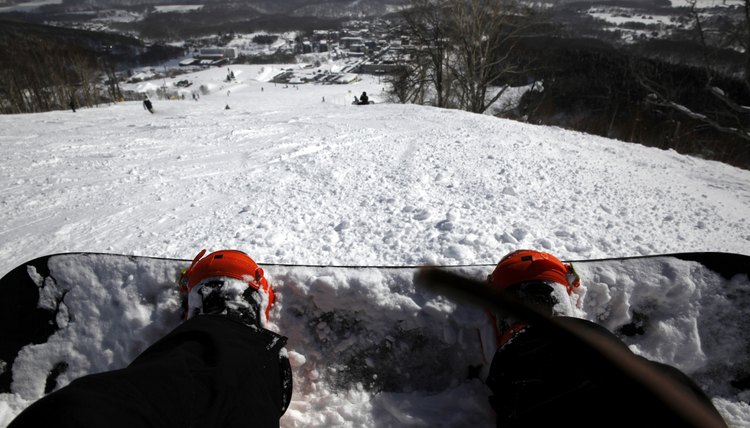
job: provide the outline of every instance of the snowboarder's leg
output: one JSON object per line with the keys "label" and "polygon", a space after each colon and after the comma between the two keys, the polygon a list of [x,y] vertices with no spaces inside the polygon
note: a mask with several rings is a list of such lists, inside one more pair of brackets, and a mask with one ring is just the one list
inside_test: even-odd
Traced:
{"label": "snowboarder's leg", "polygon": [[77,427],[136,427],[147,426],[170,427],[201,426],[277,426],[291,399],[292,381],[290,365],[283,351],[286,338],[261,327],[274,301],[274,293],[261,268],[248,256],[240,251],[228,250],[217,251],[204,257],[205,249],[195,259],[180,281],[180,288],[187,298],[186,321],[135,359],[127,368],[83,377],[31,405],[10,424],[11,428],[44,426]]}
{"label": "snowboarder's leg", "polygon": [[[493,393],[490,401],[497,414],[497,426],[552,426],[572,424],[576,426],[680,426],[683,422],[656,400],[638,383],[617,371],[588,349],[572,346],[555,336],[530,326],[516,335],[508,342],[497,350],[486,382]],[[653,366],[690,392],[711,411],[719,415],[710,400],[691,379],[675,368],[662,364],[651,362]],[[574,323],[616,346],[622,347],[624,352],[630,352],[626,346],[614,335],[599,325],[582,319],[565,318],[566,322]]]}
{"label": "snowboarder's leg", "polygon": [[[568,317],[565,308],[566,295],[579,286],[580,280],[574,268],[550,254],[531,250],[518,250],[503,257],[487,280],[489,285],[515,297],[541,318],[554,316],[557,327],[541,323],[537,327],[527,319],[516,320],[497,317],[497,347],[486,382],[493,394],[489,401],[497,413],[497,426],[629,426],[685,426],[685,415],[670,406],[679,405],[700,406],[701,414],[721,426],[722,419],[705,393],[687,376],[673,367],[636,357],[619,338],[600,325],[583,319]],[[655,392],[676,391],[672,401],[666,401]],[[637,368],[639,374],[652,378],[654,385],[632,376]],[[571,337],[586,337],[584,341],[572,340],[566,330],[581,333]],[[624,370],[623,361],[629,364],[630,370]],[[607,349],[609,353],[604,355],[598,349]],[[612,359],[611,355],[620,355],[620,360]]]}
{"label": "snowboarder's leg", "polygon": [[286,339],[267,330],[249,326],[224,316],[216,315],[200,315],[190,319],[145,351],[125,369],[86,376],[41,399],[22,412],[11,424],[10,428],[48,426],[69,427],[121,427],[158,426],[163,427],[247,425],[248,426],[277,426],[291,396],[291,373],[287,359],[279,354]]}

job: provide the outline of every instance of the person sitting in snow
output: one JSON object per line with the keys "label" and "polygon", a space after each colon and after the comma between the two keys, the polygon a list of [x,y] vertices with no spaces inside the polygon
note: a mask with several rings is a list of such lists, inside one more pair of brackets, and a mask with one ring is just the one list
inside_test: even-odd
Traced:
{"label": "person sitting in snow", "polygon": [[285,412],[291,400],[292,382],[291,368],[284,348],[287,338],[264,328],[270,309],[274,303],[274,293],[261,268],[245,253],[233,250],[222,250],[204,256],[204,249],[195,258],[180,280],[180,290],[185,297],[185,321],[166,336],[149,347],[124,369],[85,376],[42,398],[24,410],[10,423],[9,428],[34,427],[168,427],[279,426],[279,419]]}
{"label": "person sitting in snow", "polygon": [[[496,350],[485,382],[493,393],[490,402],[496,413],[497,427],[577,426],[584,427],[686,426],[684,422],[642,385],[622,373],[616,365],[581,344],[571,343],[548,329],[537,328],[523,321],[492,314],[490,318],[495,330]],[[580,280],[572,266],[547,253],[530,250],[519,250],[502,257],[487,281],[489,286],[506,291],[528,304],[613,348],[618,352],[638,359],[662,375],[663,381],[684,392],[716,420],[716,426],[726,426],[720,415],[704,392],[686,375],[674,367],[634,356],[628,347],[608,330],[590,321],[569,317],[573,311],[569,296],[579,285]]]}
{"label": "person sitting in snow", "polygon": [[366,93],[366,92],[363,91],[363,92],[359,98],[358,100],[355,96],[355,99],[359,105],[365,105],[369,104],[369,98]]}

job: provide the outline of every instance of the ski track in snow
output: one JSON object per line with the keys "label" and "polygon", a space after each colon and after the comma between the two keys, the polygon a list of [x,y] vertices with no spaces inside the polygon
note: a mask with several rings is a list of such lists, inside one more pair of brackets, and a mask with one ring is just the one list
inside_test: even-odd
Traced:
{"label": "ski track in snow", "polygon": [[[238,83],[226,84],[224,68],[176,77],[213,87],[213,93],[195,100],[154,101],[155,115],[147,114],[136,101],[69,112],[0,116],[0,213],[0,275],[27,260],[49,253],[77,251],[110,252],[191,259],[201,249],[237,248],[246,251],[259,262],[336,265],[492,264],[509,251],[521,248],[543,249],[568,260],[692,251],[722,251],[750,254],[750,173],[724,164],[555,128],[535,126],[456,111],[385,103],[378,80],[368,77],[354,85],[302,85],[298,90],[262,81],[271,78],[268,66],[235,66]],[[352,390],[344,400],[318,391],[308,404],[298,403],[290,410],[289,425],[338,425],[348,403],[361,410],[370,395]],[[427,397],[376,396],[374,404],[404,425],[425,423],[404,409],[429,407]],[[350,106],[351,99],[365,89],[377,105]],[[320,419],[308,420],[305,407]],[[462,396],[454,392],[437,403]]]}

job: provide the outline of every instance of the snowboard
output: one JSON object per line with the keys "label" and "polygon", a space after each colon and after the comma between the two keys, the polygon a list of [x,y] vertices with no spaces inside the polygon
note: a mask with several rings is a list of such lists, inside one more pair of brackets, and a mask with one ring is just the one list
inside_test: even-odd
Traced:
{"label": "snowboard", "polygon": [[[260,264],[275,290],[278,301],[271,312],[268,328],[289,337],[287,349],[295,377],[295,392],[313,389],[322,382],[339,391],[365,390],[370,392],[400,394],[420,391],[429,396],[462,386],[470,378],[481,378],[489,366],[481,333],[489,325],[485,309],[471,304],[458,303],[434,291],[416,285],[415,278],[423,267],[348,267]],[[138,354],[182,322],[182,302],[177,283],[181,270],[189,267],[191,260],[91,253],[71,253],[44,256],[22,264],[0,279],[0,391],[30,402],[84,375],[126,367]],[[750,393],[750,256],[724,253],[684,253],[626,258],[570,261],[581,278],[581,285],[571,297],[580,317],[595,321],[617,334],[632,350],[648,358],[674,365],[690,375],[710,396],[741,403]],[[440,267],[463,277],[484,281],[495,265]],[[486,390],[474,386],[466,393],[486,403]],[[665,340],[677,331],[684,340]]]}

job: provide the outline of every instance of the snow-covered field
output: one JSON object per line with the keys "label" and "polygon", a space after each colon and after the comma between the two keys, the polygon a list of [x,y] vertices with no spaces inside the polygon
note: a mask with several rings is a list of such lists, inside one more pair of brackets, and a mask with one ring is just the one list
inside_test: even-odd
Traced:
{"label": "snow-covered field", "polygon": [[[518,247],[547,250],[567,260],[689,251],[725,251],[750,255],[750,172],[714,162],[564,130],[518,123],[481,115],[409,105],[386,104],[379,79],[371,77],[352,85],[277,85],[267,82],[280,67],[232,66],[237,82],[225,83],[226,68],[176,77],[211,89],[198,100],[154,100],[155,114],[148,114],[137,101],[80,110],[0,117],[0,213],[0,276],[30,258],[50,253],[74,251],[98,251],[192,259],[199,249],[239,248],[263,263],[348,265],[491,264]],[[368,394],[351,390],[348,397],[320,393],[316,405],[337,407],[338,400],[362,400],[360,410],[370,406]],[[365,90],[376,105],[351,106],[354,96]],[[292,415],[281,422],[287,426],[324,423]],[[737,419],[750,421],[750,410],[739,406]],[[365,419],[350,417],[336,420],[355,426]]]}
{"label": "snow-covered field", "polygon": [[[695,3],[698,8],[730,7],[737,7],[742,6],[742,0],[697,0]],[[672,7],[689,7],[692,1],[686,0],[670,0]]]}
{"label": "snow-covered field", "polygon": [[196,4],[198,5],[176,5],[158,6],[154,6],[155,13],[183,13],[201,9],[205,5]]}

